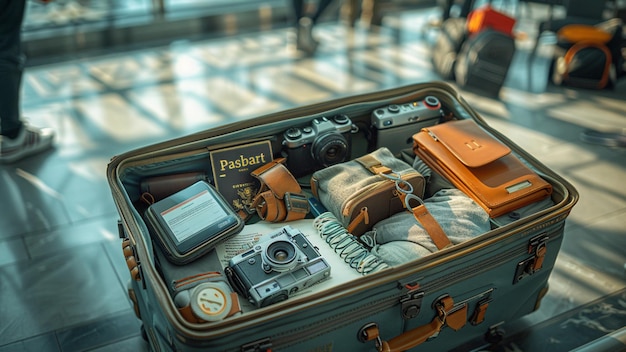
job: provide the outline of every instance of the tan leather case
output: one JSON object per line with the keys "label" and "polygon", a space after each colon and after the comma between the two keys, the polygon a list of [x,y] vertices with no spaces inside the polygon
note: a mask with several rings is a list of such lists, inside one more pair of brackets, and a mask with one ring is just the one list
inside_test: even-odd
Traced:
{"label": "tan leather case", "polygon": [[425,181],[423,176],[409,165],[396,157],[386,148],[381,148],[373,152],[348,162],[334,165],[316,172],[311,179],[311,191],[330,212],[334,214],[353,235],[359,236],[371,229],[374,224],[395,214],[405,209],[396,187],[396,182],[389,178],[382,175],[391,173],[411,186],[414,195],[420,198],[424,197]]}
{"label": "tan leather case", "polygon": [[487,211],[491,217],[499,216],[549,196],[552,190],[551,185],[517,158],[508,147],[487,133],[473,120],[456,120],[426,128],[413,136],[415,153],[432,168],[473,199]]}

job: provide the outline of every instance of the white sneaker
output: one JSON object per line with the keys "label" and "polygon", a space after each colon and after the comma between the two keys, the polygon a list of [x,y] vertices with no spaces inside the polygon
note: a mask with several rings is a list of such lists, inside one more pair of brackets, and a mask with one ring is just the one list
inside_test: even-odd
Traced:
{"label": "white sneaker", "polygon": [[43,151],[52,147],[52,143],[54,138],[54,133],[52,129],[48,128],[39,128],[32,126],[25,122],[18,136],[14,140],[5,136],[0,136],[0,162],[5,163],[12,163],[23,158]]}

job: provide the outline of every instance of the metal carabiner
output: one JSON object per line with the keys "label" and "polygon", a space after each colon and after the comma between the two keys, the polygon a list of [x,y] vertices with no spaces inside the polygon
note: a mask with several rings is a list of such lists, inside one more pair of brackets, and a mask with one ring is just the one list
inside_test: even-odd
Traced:
{"label": "metal carabiner", "polygon": [[409,205],[410,200],[417,200],[419,204],[420,205],[424,205],[424,204],[423,200],[419,197],[412,193],[408,194],[406,194],[406,196],[404,200],[406,210],[414,208]]}

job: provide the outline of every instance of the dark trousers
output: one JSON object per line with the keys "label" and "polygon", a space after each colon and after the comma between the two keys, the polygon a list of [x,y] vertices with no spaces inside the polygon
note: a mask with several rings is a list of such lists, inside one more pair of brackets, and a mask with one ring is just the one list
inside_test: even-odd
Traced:
{"label": "dark trousers", "polygon": [[[463,0],[461,6],[459,17],[466,18],[469,14],[473,8],[473,6],[475,2],[475,0]],[[445,0],[443,11],[442,21],[443,20],[445,20],[449,18],[451,9],[455,1],[453,0]]]}
{"label": "dark trousers", "polygon": [[[294,13],[295,24],[297,24],[300,18],[307,16],[305,12],[305,8],[304,6],[305,0],[292,0],[292,4]],[[317,6],[316,12],[310,16],[309,16],[314,24],[319,18],[327,7],[332,3],[332,0],[319,0]]]}
{"label": "dark trousers", "polygon": [[22,126],[20,118],[20,91],[22,75],[24,67],[25,58],[21,50],[21,28],[25,7],[25,0],[0,0],[0,134],[14,137]]}

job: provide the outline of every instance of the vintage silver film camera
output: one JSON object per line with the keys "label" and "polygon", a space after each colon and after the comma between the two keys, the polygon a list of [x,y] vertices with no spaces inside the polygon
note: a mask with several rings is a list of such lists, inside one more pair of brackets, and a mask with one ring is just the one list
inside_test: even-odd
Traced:
{"label": "vintage silver film camera", "polygon": [[423,127],[427,127],[438,123],[443,116],[440,100],[433,96],[427,96],[424,100],[403,104],[395,104],[380,108],[373,111],[371,117],[371,124],[373,132],[372,141],[373,150],[385,146],[394,154],[399,153],[402,149],[411,148],[413,144],[412,138],[413,134],[419,132]]}
{"label": "vintage silver film camera", "polygon": [[260,240],[251,250],[231,258],[225,271],[236,291],[258,307],[264,307],[285,300],[292,295],[330,276],[330,266],[317,250],[300,231],[289,226],[285,226],[277,231],[263,236]]}

